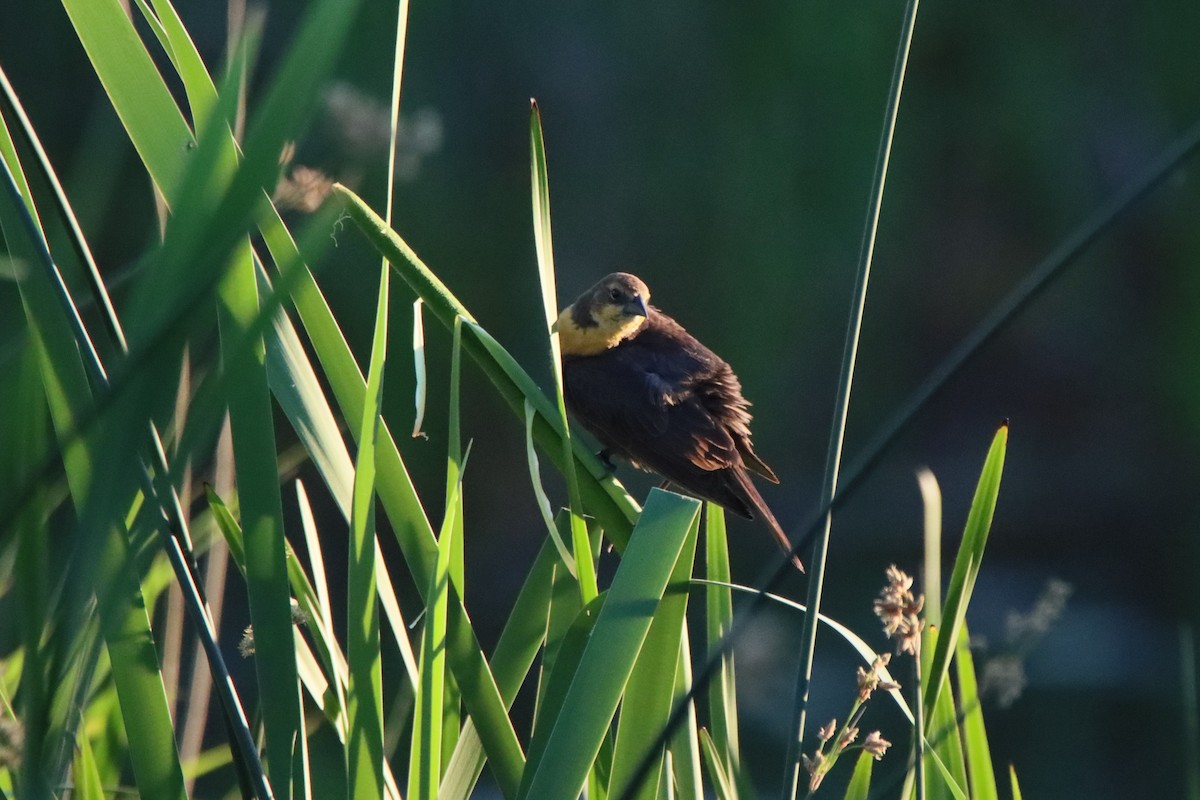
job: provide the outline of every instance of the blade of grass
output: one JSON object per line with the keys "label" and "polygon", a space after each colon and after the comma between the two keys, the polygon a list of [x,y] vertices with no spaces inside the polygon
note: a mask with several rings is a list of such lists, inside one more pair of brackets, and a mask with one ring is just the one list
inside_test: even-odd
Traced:
{"label": "blade of grass", "polygon": [[875,758],[869,753],[864,751],[858,757],[843,800],[867,800],[869,794],[871,777]]}
{"label": "blade of grass", "polygon": [[[614,747],[609,786],[611,797],[648,798],[658,797],[654,779],[644,780],[640,786],[630,783],[633,773],[645,752],[651,748],[657,731],[665,724],[674,698],[688,599],[688,583],[694,563],[700,520],[697,515],[685,541],[628,681],[625,685]],[[663,773],[661,766],[651,768],[651,775]]]}
{"label": "blade of grass", "polygon": [[955,665],[959,694],[958,704],[962,741],[964,746],[969,779],[968,783],[972,800],[998,800],[998,789],[984,722],[975,669],[969,643],[970,637],[965,624],[956,646]]}
{"label": "blade of grass", "polygon": [[575,565],[573,571],[579,583],[582,602],[586,604],[597,595],[596,577],[586,525],[583,518],[578,478],[576,473],[563,390],[563,378],[559,337],[555,328],[558,312],[554,267],[548,181],[548,169],[540,113],[536,100],[531,100],[530,121],[530,156],[534,238],[546,324],[549,337],[552,373],[554,380],[559,426],[563,433],[562,442],[564,472],[568,488],[572,549]]}
{"label": "blade of grass", "polygon": [[382,674],[374,540],[376,455],[387,343],[387,324],[389,300],[389,273],[386,266],[380,270],[377,309],[367,382],[366,401],[359,424],[358,453],[356,457],[347,581],[347,653],[348,667],[347,714],[347,795],[356,800],[381,797],[383,793],[383,726]]}
{"label": "blade of grass", "polygon": [[551,541],[558,552],[567,570],[572,576],[576,575],[575,561],[558,531],[550,501],[541,482],[539,461],[534,444],[533,429],[536,412],[531,402],[526,398],[525,405],[526,457],[536,501]]}
{"label": "blade of grass", "polygon": [[[521,798],[571,797],[583,786],[609,726],[679,555],[699,511],[698,501],[654,489],[636,527],[645,530],[642,536],[634,535],[616,573],[581,660],[553,724],[541,727],[530,746],[531,759],[522,782]],[[543,741],[539,760],[533,761],[534,742]]]}
{"label": "blade of grass", "polygon": [[[465,565],[464,504],[462,482],[463,457],[460,424],[461,360],[461,318],[456,318],[452,338],[447,445],[446,497],[454,497],[454,508],[448,514],[452,528],[447,535],[451,536],[448,570],[455,584],[465,591]],[[442,724],[441,737],[442,751],[438,757],[439,772],[434,776],[440,780],[444,765],[452,757],[461,723],[461,699],[452,672],[446,675],[442,696]],[[432,788],[437,789],[437,779]]]}
{"label": "blade of grass", "polygon": [[[544,620],[551,593],[552,580],[557,558],[549,541],[543,543],[512,608],[491,659],[494,675],[506,705],[511,705],[538,653],[544,636]],[[483,768],[484,754],[473,719],[468,718],[447,768],[439,794],[440,800],[467,800]]]}
{"label": "blade of grass", "polygon": [[1022,795],[1014,766],[1010,764],[1009,766],[1010,786],[1012,794],[1012,800],[1022,800]]}
{"label": "blade of grass", "polygon": [[885,184],[908,58],[916,20],[918,0],[907,0],[888,98],[858,263],[828,450],[820,504],[829,509],[824,512],[823,526],[818,532],[813,553],[806,605],[813,612],[806,616],[802,637],[793,711],[792,735],[788,741],[782,797],[787,800],[798,796],[804,783],[804,771],[801,759],[805,736],[806,718],[816,639],[817,619],[821,604],[832,519],[832,503],[837,491],[844,439],[856,359]]}
{"label": "blade of grass", "polygon": [[428,593],[427,618],[422,642],[419,686],[414,717],[408,788],[408,796],[414,800],[436,800],[441,777],[444,694],[446,669],[445,645],[451,568],[453,559],[457,512],[459,507],[458,494],[461,484],[461,479],[453,485],[447,498],[445,519],[439,537],[438,561]]}
{"label": "blade of grass", "polygon": [[[685,800],[703,800],[704,794],[702,779],[702,758],[700,750],[699,732],[700,728],[694,702],[689,709],[688,719],[671,743],[667,754],[670,759],[675,791]],[[668,711],[673,703],[685,695],[692,682],[690,638],[686,618],[681,625],[681,642],[677,657],[676,677],[672,700],[668,705]]]}
{"label": "blade of grass", "polygon": [[260,707],[266,735],[266,764],[275,795],[287,798],[295,781],[296,794],[303,796],[304,776],[294,758],[295,746],[302,733],[301,710],[297,702],[295,657],[281,495],[277,476],[276,445],[266,370],[265,344],[260,336],[251,337],[249,330],[259,313],[259,299],[252,253],[248,239],[237,251],[234,265],[219,287],[218,319],[221,333],[222,364],[230,390],[227,396],[233,435],[233,448],[246,558],[246,577],[256,649],[255,664],[260,694]]}
{"label": "blade of grass", "polygon": [[708,730],[701,729],[700,738],[705,765],[707,769],[713,789],[718,800],[737,800],[738,796],[733,781],[728,774],[717,746]]}
{"label": "blade of grass", "polygon": [[939,629],[936,646],[923,690],[923,702],[927,714],[931,713],[948,675],[950,659],[964,624],[966,609],[971,596],[989,534],[1001,482],[1008,435],[1008,427],[1006,423],[998,429],[988,453],[968,516],[962,541],[950,579],[943,614],[943,626]]}
{"label": "blade of grass", "polygon": [[731,582],[727,535],[723,508],[708,501],[705,508],[706,578],[712,582],[706,589],[706,649],[710,658],[718,659],[718,667],[708,692],[711,739],[721,762],[722,770],[726,775],[735,776],[740,773],[740,758],[734,656],[732,652],[721,653],[721,643],[732,625],[733,611],[731,589],[720,584]]}

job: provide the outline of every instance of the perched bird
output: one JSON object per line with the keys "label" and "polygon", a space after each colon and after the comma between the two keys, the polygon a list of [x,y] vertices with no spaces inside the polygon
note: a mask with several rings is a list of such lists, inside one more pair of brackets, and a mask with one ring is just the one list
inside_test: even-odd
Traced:
{"label": "perched bird", "polygon": [[[779,483],[771,468],[756,455],[751,444],[749,404],[742,395],[740,382],[728,364],[687,332],[678,322],[649,304],[650,293],[645,283],[634,275],[618,272],[606,276],[561,313],[556,323],[562,352],[565,400],[572,414],[603,446],[601,457],[611,466],[610,456],[619,456],[642,470],[654,472],[688,493],[712,501],[747,519],[761,518],[786,552],[792,551],[789,540],[749,477],[752,472],[774,483]],[[799,558],[791,556],[796,568],[804,570]]]}

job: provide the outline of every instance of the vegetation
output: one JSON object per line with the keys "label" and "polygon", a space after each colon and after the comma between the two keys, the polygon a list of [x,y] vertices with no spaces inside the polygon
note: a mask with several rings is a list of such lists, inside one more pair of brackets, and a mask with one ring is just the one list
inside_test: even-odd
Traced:
{"label": "vegetation", "polygon": [[[24,322],[0,388],[0,594],[10,646],[0,657],[0,797],[101,797],[128,790],[150,799],[194,796],[468,798],[485,782],[507,798],[752,797],[777,777],[752,774],[742,755],[735,675],[736,648],[751,619],[768,604],[789,609],[803,630],[786,796],[991,798],[1018,792],[1016,772],[992,765],[966,621],[998,499],[1008,440],[1006,423],[990,441],[942,601],[940,499],[927,492],[924,592],[894,566],[874,607],[887,632],[856,630],[818,615],[831,517],[895,436],[962,364],[1129,206],[1161,181],[1200,141],[1194,132],[1071,237],[934,373],[840,481],[841,446],[876,228],[917,3],[910,3],[901,39],[866,229],[823,499],[796,547],[818,545],[806,608],[767,592],[790,567],[785,560],[762,588],[733,584],[722,511],[658,489],[640,505],[568,427],[552,325],[558,309],[550,218],[550,173],[537,104],[530,113],[531,206],[552,386],[540,386],[389,223],[349,188],[334,183],[320,212],[293,218],[282,201],[297,179],[281,162],[348,39],[356,1],[314,0],[276,72],[248,112],[244,75],[256,58],[258,31],[248,26],[221,74],[205,64],[169,0],[137,2],[138,25],[115,3],[62,0],[80,41],[157,193],[162,233],[128,275],[117,303],[16,93],[2,74],[0,222]],[[485,651],[466,602],[464,494],[476,479],[461,431],[462,370],[477,369],[512,412],[528,443],[511,464],[530,472],[547,533],[534,560],[503,565],[524,578],[496,645]],[[408,363],[409,353],[388,352],[393,274],[416,299],[417,407],[448,372],[445,502],[419,496],[381,402],[387,374]],[[360,236],[381,256],[371,350],[360,366],[313,270],[332,242]],[[805,721],[818,618],[862,660],[846,716],[809,731]],[[238,650],[219,632],[227,563],[248,597],[251,624]],[[394,157],[408,8],[399,3],[391,114]],[[423,316],[438,322],[449,347],[448,363],[425,364]],[[881,733],[870,720],[874,706],[899,707],[909,727]],[[329,497],[342,519],[319,520],[309,500],[316,493]],[[522,691],[535,698],[531,724],[510,711]],[[543,489],[540,458],[549,459],[566,481]],[[610,578],[597,569],[607,542],[620,554]],[[381,537],[394,537],[403,565],[383,559]],[[291,478],[299,462],[310,463],[322,485]],[[290,448],[276,439],[277,414],[298,442]],[[420,605],[402,603],[410,580]]]}

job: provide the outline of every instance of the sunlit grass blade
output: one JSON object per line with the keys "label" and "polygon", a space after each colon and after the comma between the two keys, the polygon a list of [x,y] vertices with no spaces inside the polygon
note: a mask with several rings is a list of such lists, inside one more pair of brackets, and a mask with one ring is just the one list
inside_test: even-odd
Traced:
{"label": "sunlit grass blade", "polygon": [[104,800],[107,796],[94,754],[86,732],[81,730],[78,740],[78,747],[72,772],[73,786],[72,798],[79,800]]}
{"label": "sunlit grass blade", "polygon": [[530,152],[534,239],[547,329],[549,337],[552,373],[555,383],[555,397],[563,438],[562,442],[564,474],[567,482],[571,520],[572,551],[575,562],[574,573],[579,583],[582,601],[586,604],[597,594],[596,578],[586,524],[582,515],[582,508],[563,391],[563,377],[559,336],[555,328],[558,312],[554,267],[547,164],[540,112],[536,101],[532,99],[530,115]]}
{"label": "sunlit grass blade", "polygon": [[296,673],[281,494],[279,485],[273,420],[265,364],[265,346],[261,337],[249,333],[259,313],[259,298],[250,243],[246,240],[234,255],[234,264],[219,287],[219,316],[223,368],[229,390],[227,397],[233,434],[233,449],[246,559],[247,584],[257,655],[255,661],[266,740],[266,761],[275,795],[286,796],[290,790],[289,773],[302,782],[295,787],[301,795],[304,777],[294,759],[296,741],[302,733],[301,711],[296,697]]}
{"label": "sunlit grass blade", "polygon": [[726,771],[722,757],[711,735],[707,729],[700,729],[700,739],[705,766],[710,779],[710,783],[718,800],[737,800],[737,794],[732,780]]}
{"label": "sunlit grass blade", "polygon": [[426,620],[422,643],[416,708],[414,717],[408,788],[408,796],[414,800],[436,800],[441,777],[444,695],[446,671],[445,641],[447,633],[447,617],[451,583],[450,575],[455,545],[453,540],[458,530],[456,518],[460,508],[458,494],[461,484],[461,472],[458,480],[447,497],[445,518],[439,537],[438,559],[428,592]]}
{"label": "sunlit grass blade", "polygon": [[[925,777],[927,792],[924,796],[933,800],[942,800],[946,798],[961,796],[968,788],[966,765],[959,726],[959,721],[954,694],[950,687],[946,685],[933,710],[925,719]],[[932,770],[927,767],[936,763],[940,769]]]}
{"label": "sunlit grass blade", "polygon": [[570,574],[575,577],[576,571],[574,558],[559,533],[550,501],[541,483],[539,460],[536,453],[533,436],[533,427],[536,413],[531,402],[526,400],[525,405],[526,458],[537,505],[550,538]]}
{"label": "sunlit grass blade", "polygon": [[[668,753],[674,790],[682,800],[700,800],[704,797],[702,760],[699,737],[700,727],[694,701],[688,704],[687,719],[670,743]],[[677,703],[682,701],[693,682],[691,666],[691,652],[690,637],[686,619],[681,626],[681,642],[677,657],[676,677],[673,697],[667,711]]]}
{"label": "sunlit grass blade", "polygon": [[1010,785],[1012,796],[1012,800],[1022,800],[1022,793],[1019,784],[1014,766],[1010,764],[1009,769]]}
{"label": "sunlit grass blade", "polygon": [[[462,474],[465,458],[461,443],[461,425],[460,416],[462,319],[457,318],[453,329],[449,389],[449,404],[447,444],[446,498],[454,498],[454,508],[446,513],[451,529],[442,535],[450,536],[448,571],[455,585],[465,592],[465,518]],[[460,696],[451,673],[446,675],[442,698],[442,751],[438,760],[439,771],[432,786],[435,790],[444,769],[443,765],[452,757],[461,723],[461,709]],[[439,552],[443,544],[439,540]]]}
{"label": "sunlit grass blade", "polygon": [[347,582],[347,655],[349,670],[347,697],[347,762],[348,796],[357,800],[382,797],[383,793],[383,731],[382,662],[380,648],[379,611],[376,588],[375,509],[376,442],[378,437],[387,344],[387,327],[389,300],[389,271],[383,267],[380,271],[377,307],[363,414],[359,421],[358,452],[355,465]]}
{"label": "sunlit grass blade", "polygon": [[869,753],[863,751],[858,757],[843,800],[865,800],[869,797],[871,777],[875,758]]}
{"label": "sunlit grass blade", "polygon": [[[545,629],[546,610],[549,604],[554,570],[562,568],[551,545],[547,540],[537,555],[513,606],[492,656],[491,663],[497,684],[506,705],[511,704],[540,651]],[[484,754],[473,719],[468,719],[448,765],[439,796],[443,800],[467,800],[484,766]]]}
{"label": "sunlit grass blade", "polygon": [[543,743],[538,761],[532,761],[534,745],[531,741],[531,760],[522,782],[521,796],[531,798],[573,796],[583,786],[602,743],[670,577],[698,513],[698,501],[654,489],[649,498],[626,553],[614,577],[584,653],[553,724],[540,727],[533,739]]}
{"label": "sunlit grass blade", "polygon": [[[336,643],[331,601],[321,545],[312,511],[303,483],[297,479],[295,484],[306,548],[312,574],[312,584],[317,599],[311,624],[317,626],[320,640]],[[331,718],[338,727],[345,729],[345,720],[342,714],[346,706],[345,692],[347,681],[347,666],[339,651],[330,647],[329,668],[329,678],[333,688],[337,708]]]}
{"label": "sunlit grass blade", "polygon": [[182,154],[194,141],[192,133],[129,20],[116,4],[88,2],[84,0],[63,0],[63,4],[97,74],[142,160],[149,167],[152,178],[168,202],[175,198],[182,181],[185,164]]}
{"label": "sunlit grass blade", "polygon": [[181,19],[169,0],[150,0],[156,13],[149,13],[145,6],[145,0],[139,0],[139,6],[144,9],[144,16],[149,23],[157,19],[158,27],[165,42],[164,46],[177,73],[183,82],[194,125],[199,136],[202,132],[201,126],[215,121],[212,117],[212,112],[217,106],[217,93],[214,83]]}
{"label": "sunlit grass blade", "polygon": [[958,686],[958,712],[969,778],[968,783],[972,800],[998,800],[998,789],[984,722],[975,669],[970,647],[970,637],[965,623],[957,645],[954,660]]}
{"label": "sunlit grass blade", "polygon": [[[694,564],[699,527],[697,515],[670,576],[665,593],[658,607],[621,698],[622,706],[614,747],[609,787],[613,798],[645,798],[649,800],[657,796],[655,781],[652,776],[639,786],[632,784],[633,774],[667,721],[676,695],[676,680],[681,652],[682,634],[688,603],[688,584]],[[661,765],[651,768],[651,776],[662,773]]]}
{"label": "sunlit grass blade", "polygon": [[943,624],[939,631],[930,667],[923,679],[923,703],[927,713],[931,713],[936,706],[937,699],[947,678],[951,656],[957,643],[985,549],[997,500],[1003,468],[1009,428],[1005,423],[997,431],[985,461],[969,513],[962,540],[951,576],[943,610]]}
{"label": "sunlit grass blade", "polygon": [[[706,649],[710,658],[718,657],[724,639],[733,624],[733,610],[731,590],[722,584],[731,582],[724,509],[708,501],[705,508],[705,529],[706,577],[711,582],[705,590],[706,606]],[[711,731],[710,735],[725,774],[735,776],[740,772],[740,751],[738,725],[734,656],[732,652],[719,656],[721,662],[708,686],[708,702]]]}

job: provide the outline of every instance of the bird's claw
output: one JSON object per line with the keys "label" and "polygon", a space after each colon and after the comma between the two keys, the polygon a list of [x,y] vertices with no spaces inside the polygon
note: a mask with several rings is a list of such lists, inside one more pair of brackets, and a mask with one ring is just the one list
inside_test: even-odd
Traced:
{"label": "bird's claw", "polygon": [[616,472],[616,466],[611,459],[612,457],[612,451],[607,448],[601,450],[597,453],[597,457],[602,463],[609,474]]}

